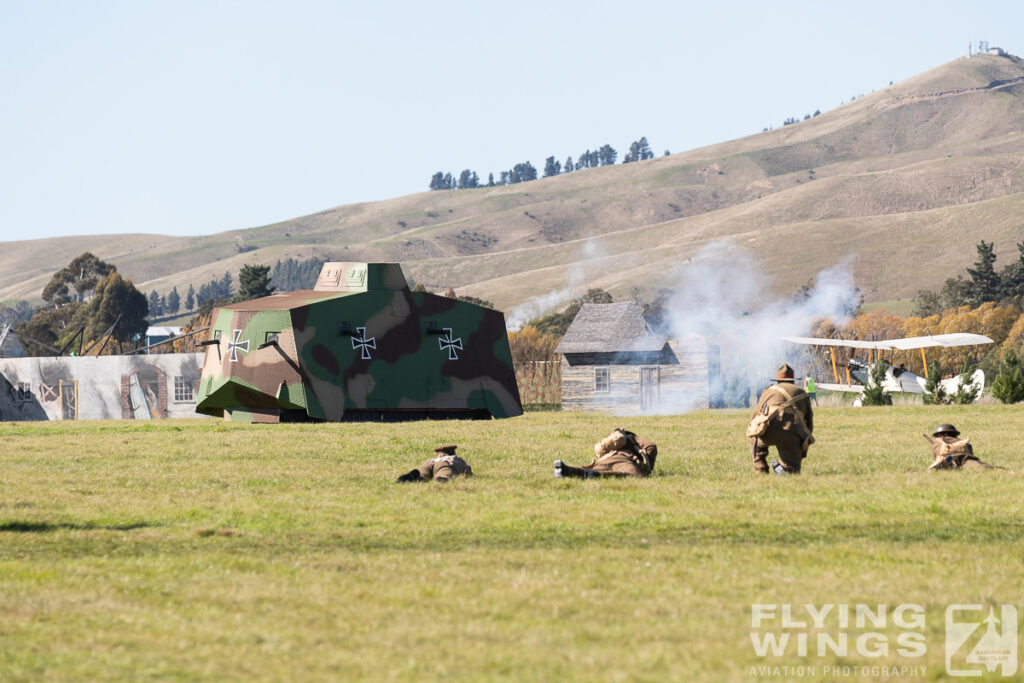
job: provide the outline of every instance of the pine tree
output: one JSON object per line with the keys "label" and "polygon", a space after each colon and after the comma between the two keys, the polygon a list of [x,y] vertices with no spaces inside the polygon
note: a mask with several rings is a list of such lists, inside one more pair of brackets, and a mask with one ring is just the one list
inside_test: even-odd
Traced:
{"label": "pine tree", "polygon": [[509,172],[509,179],[511,183],[527,182],[537,179],[537,171],[528,160],[515,165]]}
{"label": "pine tree", "polygon": [[430,190],[438,190],[445,189],[443,185],[444,181],[444,174],[439,171],[432,176],[429,187]]}
{"label": "pine tree", "polygon": [[573,160],[571,156],[567,156],[562,168],[563,168],[563,173],[568,173],[574,171],[574,165]]}
{"label": "pine tree", "polygon": [[639,144],[639,149],[640,153],[639,160],[645,160],[651,159],[655,156],[651,149],[646,137],[641,137]]}
{"label": "pine tree", "polygon": [[148,296],[148,312],[150,316],[156,317],[162,315],[160,295],[153,289]]}
{"label": "pine tree", "polygon": [[543,173],[544,177],[551,177],[559,174],[561,170],[561,166],[560,162],[556,161],[554,156],[549,156],[545,161],[544,171]]}
{"label": "pine tree", "polygon": [[165,310],[171,314],[177,314],[180,308],[180,296],[175,285],[167,296]]}
{"label": "pine tree", "polygon": [[238,292],[233,301],[240,302],[265,297],[273,293],[276,287],[270,286],[270,266],[244,264],[239,273],[239,283]]}
{"label": "pine tree", "polygon": [[892,397],[883,389],[883,383],[886,377],[886,367],[884,362],[877,361],[870,367],[869,380],[864,389],[862,403],[866,406],[879,406],[892,405]]}
{"label": "pine tree", "polygon": [[1010,404],[1024,400],[1024,364],[1013,349],[1007,349],[1001,359],[999,372],[994,379],[992,385],[992,395],[1003,403]]}
{"label": "pine tree", "polygon": [[923,403],[931,405],[937,405],[948,404],[951,400],[941,386],[941,382],[944,372],[943,368],[940,362],[936,360],[932,365],[929,371],[922,396]]}
{"label": "pine tree", "polygon": [[971,297],[978,304],[989,301],[996,301],[1000,293],[1000,278],[994,267],[996,256],[994,252],[994,243],[982,241],[976,246],[978,258],[973,267],[966,270],[971,277]]}
{"label": "pine tree", "polygon": [[190,284],[186,295],[185,302],[185,306],[187,311],[194,310],[195,302],[195,297],[196,293],[193,285]]}
{"label": "pine tree", "polygon": [[232,275],[226,270],[224,275],[219,282],[219,286],[217,290],[219,294],[218,298],[231,298],[232,294]]}
{"label": "pine tree", "polygon": [[962,369],[958,377],[957,390],[952,398],[952,402],[959,405],[964,405],[973,403],[977,400],[979,393],[979,388],[973,382],[973,375],[977,369],[977,365],[970,361]]}
{"label": "pine tree", "polygon": [[493,172],[489,173],[487,187],[494,187],[495,185],[494,176]]}
{"label": "pine tree", "polygon": [[1013,263],[1006,266],[1000,273],[1001,294],[1002,298],[1007,298],[1024,297],[1024,242],[1017,243],[1018,252],[1019,250],[1018,260]]}
{"label": "pine tree", "polygon": [[599,161],[600,165],[615,165],[617,158],[617,154],[616,150],[606,143],[599,150]]}

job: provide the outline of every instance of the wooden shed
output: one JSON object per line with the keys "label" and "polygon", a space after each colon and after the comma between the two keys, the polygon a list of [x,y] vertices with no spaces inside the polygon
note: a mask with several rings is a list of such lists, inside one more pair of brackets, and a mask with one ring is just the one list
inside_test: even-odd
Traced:
{"label": "wooden shed", "polygon": [[622,413],[679,413],[709,406],[711,378],[717,374],[718,359],[716,349],[699,336],[676,339],[652,331],[644,319],[641,307],[634,302],[606,304],[584,304],[558,346],[557,351],[561,356],[562,407],[567,410],[592,410]]}

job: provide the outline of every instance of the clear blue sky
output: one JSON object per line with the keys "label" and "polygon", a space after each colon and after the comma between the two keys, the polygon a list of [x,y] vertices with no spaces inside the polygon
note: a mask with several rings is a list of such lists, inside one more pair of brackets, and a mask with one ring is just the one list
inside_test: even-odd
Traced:
{"label": "clear blue sky", "polygon": [[192,235],[261,225],[344,204],[424,192],[434,171],[476,170],[483,178],[527,159],[539,168],[550,154],[561,160],[608,142],[622,154],[631,141],[645,135],[659,156],[738,137],[840,103],[959,57],[979,39],[1021,55],[1024,2],[887,1],[690,3],[675,1],[417,2],[0,0],[0,241],[77,234],[139,232]]}

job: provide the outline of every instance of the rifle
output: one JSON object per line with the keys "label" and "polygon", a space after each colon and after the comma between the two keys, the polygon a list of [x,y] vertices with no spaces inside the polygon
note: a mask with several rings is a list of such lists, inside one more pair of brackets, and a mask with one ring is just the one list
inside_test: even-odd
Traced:
{"label": "rifle", "polygon": [[924,434],[922,434],[923,438],[924,438],[928,441],[930,445],[934,445],[935,444],[935,440],[928,436]]}

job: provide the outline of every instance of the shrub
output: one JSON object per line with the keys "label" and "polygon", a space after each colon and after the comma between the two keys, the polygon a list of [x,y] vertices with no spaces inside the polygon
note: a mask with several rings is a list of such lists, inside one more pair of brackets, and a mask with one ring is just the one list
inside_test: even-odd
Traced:
{"label": "shrub", "polygon": [[1016,352],[1012,349],[1007,349],[1004,353],[1000,362],[999,372],[995,377],[992,384],[992,395],[1003,403],[1012,404],[1024,399],[1024,366]]}

